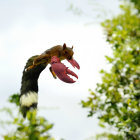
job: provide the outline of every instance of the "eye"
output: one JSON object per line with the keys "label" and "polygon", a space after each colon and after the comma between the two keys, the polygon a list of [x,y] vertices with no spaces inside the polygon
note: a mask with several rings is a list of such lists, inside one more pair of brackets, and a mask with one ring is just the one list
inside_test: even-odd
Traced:
{"label": "eye", "polygon": [[65,50],[65,54],[68,54],[67,50],[66,52]]}

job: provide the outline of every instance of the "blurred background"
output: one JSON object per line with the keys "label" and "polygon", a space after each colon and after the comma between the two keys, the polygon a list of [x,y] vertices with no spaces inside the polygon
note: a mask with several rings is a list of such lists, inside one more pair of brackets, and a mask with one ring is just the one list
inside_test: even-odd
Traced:
{"label": "blurred background", "polygon": [[[68,84],[61,81],[59,79],[55,80],[49,71],[49,65],[41,74],[38,82],[39,84],[39,114],[47,118],[49,122],[54,123],[54,126],[50,133],[57,139],[63,138],[67,140],[83,140],[102,131],[102,130],[98,125],[98,121],[96,117],[88,118],[87,115],[87,109],[83,109],[80,103],[82,99],[86,99],[89,94],[89,89],[93,89],[96,87],[96,83],[101,80],[99,72],[102,68],[108,69],[107,63],[104,57],[106,55],[111,55],[111,50],[108,45],[104,36],[104,32],[100,24],[103,20],[109,19],[116,15],[120,12],[119,6],[120,2],[119,0],[71,0],[39,0],[41,1],[33,0],[13,0],[15,1],[8,0],[4,1],[0,0],[0,62],[1,66],[0,71],[0,106],[2,107],[7,105],[7,98],[12,94],[20,91],[22,72],[28,58],[34,55],[40,54],[55,45],[63,45],[65,42],[69,47],[74,46],[74,57],[82,69],[78,70],[74,69],[68,62],[64,61],[63,62],[80,77],[74,84]],[[0,132],[4,131],[0,127]]]}

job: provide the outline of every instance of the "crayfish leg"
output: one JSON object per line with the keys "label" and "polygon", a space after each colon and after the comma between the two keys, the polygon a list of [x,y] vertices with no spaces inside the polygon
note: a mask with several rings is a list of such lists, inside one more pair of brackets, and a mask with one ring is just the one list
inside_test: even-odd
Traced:
{"label": "crayfish leg", "polygon": [[55,73],[52,69],[52,67],[49,68],[49,69],[51,73],[55,79],[57,78]]}

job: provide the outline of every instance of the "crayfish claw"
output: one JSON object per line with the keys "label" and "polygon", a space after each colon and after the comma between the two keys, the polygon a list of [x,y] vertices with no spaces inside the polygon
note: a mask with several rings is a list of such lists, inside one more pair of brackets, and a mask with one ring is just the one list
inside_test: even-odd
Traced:
{"label": "crayfish claw", "polygon": [[75,81],[68,75],[71,75],[77,78],[78,80],[78,76],[72,71],[67,68],[69,67],[67,67],[62,63],[61,63],[59,58],[57,56],[53,56],[51,60],[51,68],[52,70],[58,78],[64,82],[69,83],[74,83]]}
{"label": "crayfish claw", "polygon": [[75,59],[73,59],[73,58],[67,61],[75,68],[76,67],[78,69],[80,69],[80,67],[78,63],[77,63]]}
{"label": "crayfish claw", "polygon": [[74,72],[67,68],[66,71],[66,73],[71,75],[77,78],[78,80],[78,77]]}

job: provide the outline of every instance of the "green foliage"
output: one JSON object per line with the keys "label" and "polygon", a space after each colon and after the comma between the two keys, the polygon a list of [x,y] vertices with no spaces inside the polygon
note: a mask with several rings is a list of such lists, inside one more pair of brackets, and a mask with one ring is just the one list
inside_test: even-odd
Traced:
{"label": "green foliage", "polygon": [[111,20],[107,20],[101,25],[104,27],[107,38],[107,42],[111,45],[113,56],[112,57],[106,56],[107,61],[113,66],[110,71],[101,70],[102,78],[102,83],[98,83],[95,92],[90,90],[90,96],[87,101],[82,101],[82,106],[90,109],[88,116],[92,116],[96,113],[100,121],[100,126],[104,127],[108,124],[116,128],[123,135],[124,139],[135,140],[140,138],[140,15],[136,9],[134,9],[133,5],[129,5],[125,6],[121,5],[121,10],[122,8],[123,13],[116,17]]}
{"label": "green foliage", "polygon": [[20,99],[19,94],[14,94],[10,96],[8,100],[11,104],[12,103],[16,104],[16,106],[19,106],[20,104]]}
{"label": "green foliage", "polygon": [[[21,113],[16,111],[15,113],[12,109],[13,108],[4,108],[0,110],[1,113],[4,112],[10,116],[10,120],[6,121],[1,121],[0,123],[4,125],[5,127],[9,127],[9,124],[12,129],[12,127],[15,128],[11,132],[4,135],[3,136],[4,140],[54,140],[54,138],[52,138],[48,132],[53,126],[52,124],[49,124],[47,120],[43,117],[37,116],[36,112],[37,111],[33,110],[27,113],[27,117],[25,120],[22,116]],[[14,104],[15,106],[16,104],[16,110],[19,110],[19,94],[14,94],[9,97],[9,102]]]}
{"label": "green foliage", "polygon": [[140,12],[140,1],[138,0],[128,0],[131,1],[133,3],[134,3],[135,6],[138,11]]}
{"label": "green foliage", "polygon": [[121,135],[117,135],[108,133],[102,133],[104,134],[100,134],[96,135],[96,140],[105,140],[103,139],[108,138],[108,140],[124,140],[124,139]]}

